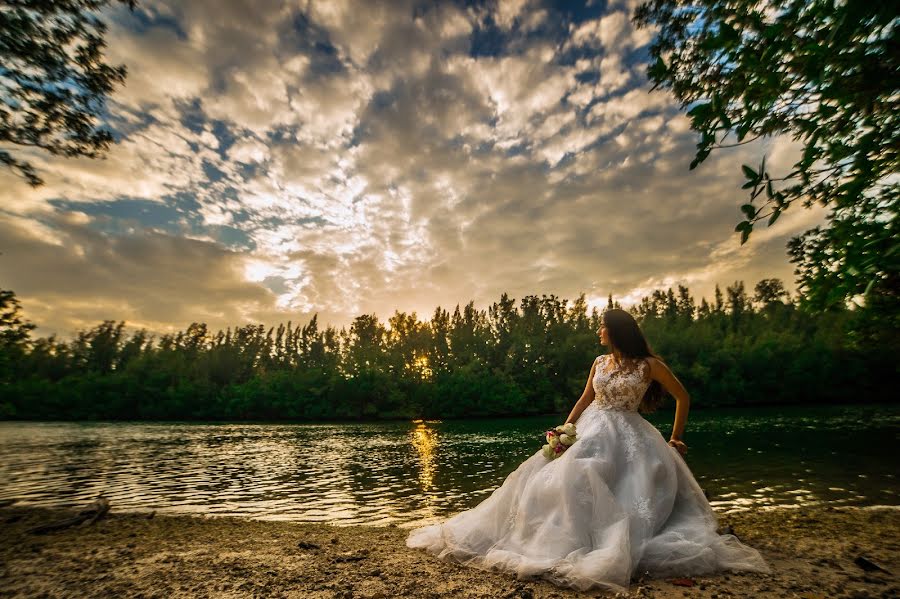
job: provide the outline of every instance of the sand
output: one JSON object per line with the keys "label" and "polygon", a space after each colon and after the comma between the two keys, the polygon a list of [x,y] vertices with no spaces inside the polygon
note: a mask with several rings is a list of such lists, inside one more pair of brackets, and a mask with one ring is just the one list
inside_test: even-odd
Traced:
{"label": "sand", "polygon": [[[597,590],[582,592],[561,588],[542,580],[521,581],[508,574],[483,571],[445,562],[405,546],[406,529],[396,527],[336,526],[325,524],[258,521],[228,517],[174,516],[116,512],[114,503],[107,517],[95,523],[39,535],[27,532],[30,527],[66,517],[69,512],[14,506],[0,508],[0,597],[167,597],[216,598],[261,597],[309,598],[466,597],[520,598],[631,597],[684,597],[877,598],[900,597],[896,573],[900,572],[900,510],[893,508],[825,508],[791,509],[720,515],[720,526],[730,526],[740,539],[759,549],[774,568],[773,575],[736,572],[676,579],[635,580],[626,594]],[[860,556],[890,572],[866,571]]]}

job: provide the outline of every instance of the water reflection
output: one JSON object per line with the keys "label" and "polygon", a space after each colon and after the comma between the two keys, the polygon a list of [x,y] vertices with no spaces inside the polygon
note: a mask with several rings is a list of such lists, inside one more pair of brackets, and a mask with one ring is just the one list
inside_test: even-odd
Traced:
{"label": "water reflection", "polygon": [[[518,419],[305,425],[145,423],[0,423],[0,499],[16,499],[23,504],[68,507],[85,504],[103,491],[117,510],[239,515],[259,519],[319,521],[341,524],[399,524],[407,527],[447,516],[483,501],[522,461],[540,449],[543,431],[559,422],[552,417]],[[715,508],[721,512],[825,504],[851,505],[898,504],[892,452],[900,430],[900,406],[844,407],[693,411],[688,423],[689,465]],[[672,413],[662,413],[650,419],[666,436],[671,426]]]}
{"label": "water reflection", "polygon": [[417,450],[420,466],[420,472],[419,476],[422,492],[427,494],[432,491],[435,467],[435,450],[438,444],[438,438],[436,430],[429,428],[422,420],[415,420],[416,427],[411,434],[413,447]]}
{"label": "water reflection", "polygon": [[[435,461],[436,457],[436,449],[438,445],[438,435],[436,429],[430,428],[423,420],[414,420],[415,428],[411,433],[411,442],[418,455],[419,465],[419,478],[421,490],[422,510],[427,517],[435,518],[435,504],[436,496],[434,486],[434,477],[436,469]],[[430,421],[428,422],[440,423],[440,421]]]}

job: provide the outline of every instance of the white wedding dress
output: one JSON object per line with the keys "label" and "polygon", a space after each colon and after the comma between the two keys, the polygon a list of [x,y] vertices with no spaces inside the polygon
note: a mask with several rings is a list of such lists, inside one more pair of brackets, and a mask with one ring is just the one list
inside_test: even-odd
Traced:
{"label": "white wedding dress", "polygon": [[595,399],[577,419],[577,441],[559,457],[549,461],[540,450],[523,462],[492,494],[479,504],[444,521],[411,530],[405,543],[412,548],[423,549],[439,558],[482,569],[510,572],[521,580],[540,577],[582,591],[598,587],[619,591],[626,590],[633,576],[648,572],[651,577],[699,575],[724,570],[771,571],[758,551],[741,543],[733,534],[718,535],[716,516],[681,455],[636,410],[650,382],[648,362],[642,360],[636,369],[615,368],[609,356],[599,356],[593,382]]}

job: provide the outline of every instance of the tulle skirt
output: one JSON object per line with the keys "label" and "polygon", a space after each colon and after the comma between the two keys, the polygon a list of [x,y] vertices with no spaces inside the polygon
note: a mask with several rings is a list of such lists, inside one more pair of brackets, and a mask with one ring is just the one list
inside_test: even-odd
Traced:
{"label": "tulle skirt", "polygon": [[538,451],[526,460],[483,502],[442,522],[410,530],[406,543],[409,548],[423,549],[436,557],[481,569],[510,572],[521,580],[544,578],[558,585],[583,591],[599,587],[617,591],[626,590],[633,576],[648,572],[651,577],[701,575],[723,570],[771,571],[758,551],[729,534],[718,535],[716,517],[696,480],[675,448],[670,446],[655,427],[636,412],[603,409],[593,402],[583,411],[577,423],[578,440],[558,458],[550,461]]}

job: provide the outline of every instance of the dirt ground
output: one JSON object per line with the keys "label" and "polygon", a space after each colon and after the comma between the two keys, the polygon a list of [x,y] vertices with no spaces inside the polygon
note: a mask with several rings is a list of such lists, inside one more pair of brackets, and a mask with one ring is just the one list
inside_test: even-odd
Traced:
{"label": "dirt ground", "polygon": [[[28,528],[67,517],[70,513],[14,506],[0,507],[0,597],[134,597],[233,598],[254,597],[317,598],[458,597],[527,598],[624,597],[688,597],[720,599],[733,597],[826,598],[899,598],[900,509],[862,509],[840,508],[781,510],[720,516],[720,526],[730,525],[739,538],[760,550],[775,570],[771,575],[732,573],[676,579],[635,580],[627,593],[562,589],[542,580],[519,581],[507,574],[479,570],[445,562],[405,546],[406,529],[395,527],[342,527],[320,524],[257,521],[223,517],[165,516],[114,512],[92,525],[41,534],[29,533]],[[890,572],[874,570],[871,563]]]}

